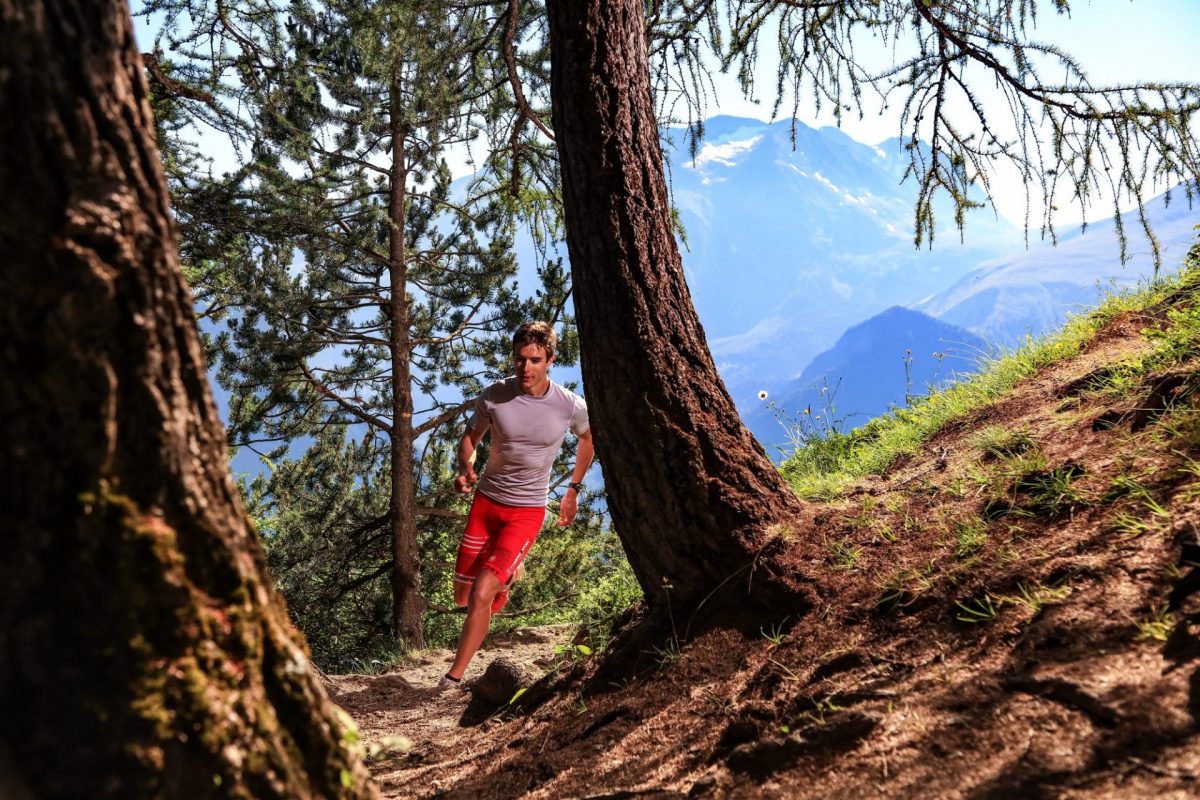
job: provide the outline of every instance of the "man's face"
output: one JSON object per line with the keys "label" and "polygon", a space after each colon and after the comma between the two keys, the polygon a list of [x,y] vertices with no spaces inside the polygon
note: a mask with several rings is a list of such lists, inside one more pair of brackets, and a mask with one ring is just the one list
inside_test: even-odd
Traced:
{"label": "man's face", "polygon": [[526,344],[514,353],[514,373],[518,379],[522,392],[538,394],[543,393],[548,382],[548,370],[553,361],[553,357],[547,357],[545,347],[535,344]]}

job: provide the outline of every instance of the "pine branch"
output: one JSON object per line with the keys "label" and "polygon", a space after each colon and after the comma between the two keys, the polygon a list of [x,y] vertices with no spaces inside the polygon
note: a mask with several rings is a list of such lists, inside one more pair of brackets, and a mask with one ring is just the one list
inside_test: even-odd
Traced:
{"label": "pine branch", "polygon": [[414,437],[418,437],[450,421],[471,407],[475,401],[465,401],[440,413],[436,416],[429,419],[414,428]]}
{"label": "pine branch", "polygon": [[317,393],[323,397],[333,400],[336,404],[361,421],[373,426],[390,434],[393,430],[391,425],[387,421],[360,408],[323,385],[310,371],[307,366],[302,365],[301,370],[304,376]]}
{"label": "pine branch", "polygon": [[376,569],[370,572],[360,576],[339,587],[337,591],[330,597],[330,602],[336,602],[352,591],[366,584],[391,572],[393,567],[391,561],[386,561]]}
{"label": "pine branch", "polygon": [[362,167],[367,170],[386,176],[390,176],[390,172],[386,169],[363,159],[353,156],[348,155],[342,152],[329,151],[320,146],[315,138],[310,141],[309,147],[312,151],[318,154],[335,161],[340,161],[357,165]]}
{"label": "pine branch", "polygon": [[512,170],[510,181],[510,192],[515,199],[520,196],[520,154],[523,148],[521,137],[527,123],[531,122],[552,141],[556,140],[554,134],[531,108],[524,94],[517,68],[514,43],[516,32],[519,7],[519,0],[510,0],[507,15],[507,22],[503,38],[502,49],[510,83],[517,106],[518,112],[509,137]]}
{"label": "pine branch", "polygon": [[454,332],[442,337],[414,337],[411,341],[413,347],[433,345],[439,345],[448,343],[463,336],[465,332],[471,328],[471,322],[484,303],[485,299],[480,299],[471,309],[462,322]]}
{"label": "pine branch", "polygon": [[[1080,120],[1118,120],[1130,116],[1154,116],[1153,110],[1119,109],[1102,112],[1090,106],[1081,110],[1071,103],[1053,98],[1054,92],[1039,85],[1031,87],[1015,75],[990,52],[973,44],[933,13],[931,5],[922,0],[915,0],[912,5],[919,15],[942,37],[954,44],[961,54],[981,64],[994,72],[997,77],[1019,94],[1040,105],[1059,109],[1067,115]],[[949,62],[943,57],[942,69],[946,69]]]}
{"label": "pine branch", "polygon": [[438,517],[453,519],[459,521],[466,522],[467,515],[447,509],[443,509],[431,507],[426,508],[417,508],[415,512],[417,516]]}
{"label": "pine branch", "polygon": [[165,74],[161,67],[157,53],[147,52],[142,54],[143,64],[157,83],[167,92],[173,96],[197,101],[205,104],[218,113],[224,114],[215,97],[209,93],[176,81]]}

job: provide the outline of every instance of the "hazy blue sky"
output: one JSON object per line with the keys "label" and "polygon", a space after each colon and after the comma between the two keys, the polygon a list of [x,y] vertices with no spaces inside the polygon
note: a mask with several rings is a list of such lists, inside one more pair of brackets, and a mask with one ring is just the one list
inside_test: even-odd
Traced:
{"label": "hazy blue sky", "polygon": [[[1054,44],[1075,58],[1094,85],[1126,84],[1151,81],[1200,81],[1200,47],[1196,47],[1196,35],[1200,30],[1200,1],[1181,0],[1074,0],[1070,16],[1055,14],[1051,0],[1041,0],[1038,23],[1031,35],[1032,40]],[[764,57],[760,62],[758,94],[761,102],[755,103],[743,98],[735,80],[729,76],[717,76],[718,103],[711,105],[711,114],[726,114],[768,120],[774,98],[774,70],[778,60]],[[882,115],[868,95],[862,121],[852,114],[842,117],[841,129],[860,142],[874,145],[899,134],[897,110]],[[1014,171],[999,175],[995,184],[998,211],[1019,225],[1026,211],[1022,181]],[[837,124],[830,113],[814,114],[811,101],[801,104],[798,113],[799,120],[813,127]],[[1064,226],[1080,221],[1082,210],[1061,201],[1056,221]],[[1087,213],[1090,220],[1111,216],[1111,206],[1105,201]],[[872,64],[884,67],[888,56],[882,47],[873,55],[860,48],[865,57],[882,59]],[[790,97],[781,110],[785,119],[791,110]],[[976,72],[976,87],[984,83]],[[1048,71],[1043,77],[1050,80],[1054,75]],[[1133,205],[1126,201],[1121,207],[1129,209]],[[763,51],[771,44],[764,39]]]}
{"label": "hazy blue sky", "polygon": [[[1200,29],[1200,1],[1186,0],[1074,0],[1070,17],[1054,13],[1050,0],[1042,0],[1037,27],[1030,38],[1056,45],[1079,60],[1092,82],[1098,84],[1128,83],[1140,81],[1200,81],[1200,48],[1196,44],[1196,36]],[[761,68],[763,103],[756,104],[742,98],[735,82],[726,75],[718,78],[719,112],[765,119],[769,116],[773,97],[773,62]],[[895,121],[868,115],[863,121],[844,117],[842,127],[853,138],[871,145],[897,133]],[[799,119],[812,126],[835,124],[831,115],[818,117],[802,105]]]}

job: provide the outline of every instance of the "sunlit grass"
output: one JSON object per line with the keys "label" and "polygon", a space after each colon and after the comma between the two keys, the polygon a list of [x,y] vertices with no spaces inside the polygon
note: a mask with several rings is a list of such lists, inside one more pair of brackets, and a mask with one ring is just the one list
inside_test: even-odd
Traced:
{"label": "sunlit grass", "polygon": [[[980,372],[962,381],[933,392],[908,407],[896,409],[848,433],[831,432],[799,449],[780,466],[783,474],[800,497],[824,502],[837,497],[858,478],[882,473],[903,456],[917,452],[923,444],[944,427],[994,403],[1044,367],[1078,355],[1104,325],[1122,314],[1149,310],[1200,289],[1200,251],[1193,249],[1176,275],[1130,291],[1113,294],[1092,312],[1071,318],[1058,333],[1039,339],[1029,339],[1014,351],[986,357]],[[1119,373],[1118,379],[1127,380],[1168,363],[1200,353],[1200,309],[1178,307],[1169,311],[1170,329],[1146,332],[1156,346],[1152,353]],[[1006,438],[998,431],[980,433],[975,443],[983,450],[1011,456],[1028,444],[1018,435]]]}

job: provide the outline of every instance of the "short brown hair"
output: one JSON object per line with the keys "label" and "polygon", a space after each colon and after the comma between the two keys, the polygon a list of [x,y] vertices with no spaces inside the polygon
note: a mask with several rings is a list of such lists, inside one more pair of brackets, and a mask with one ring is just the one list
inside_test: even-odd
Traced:
{"label": "short brown hair", "polygon": [[512,349],[514,355],[522,348],[531,344],[543,347],[546,353],[547,359],[554,358],[557,338],[552,326],[547,323],[538,321],[532,321],[524,324],[513,334]]}

